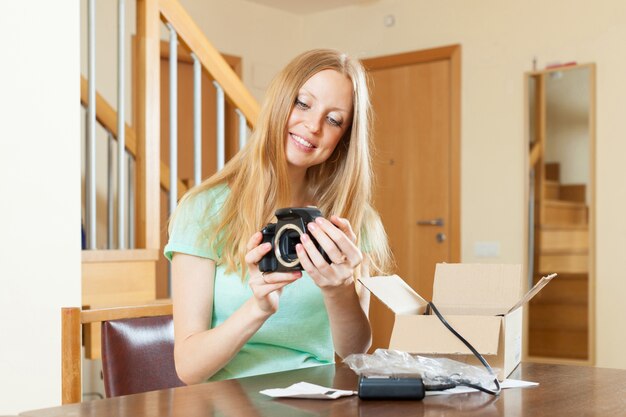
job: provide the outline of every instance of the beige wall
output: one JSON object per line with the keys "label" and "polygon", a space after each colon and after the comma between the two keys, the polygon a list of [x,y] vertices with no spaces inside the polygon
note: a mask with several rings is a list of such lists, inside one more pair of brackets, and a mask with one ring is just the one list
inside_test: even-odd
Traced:
{"label": "beige wall", "polygon": [[[606,0],[595,2],[559,0],[550,1],[452,0],[383,0],[305,17],[302,32],[305,36],[301,49],[323,46],[338,48],[363,58],[459,43],[462,47],[462,256],[464,262],[482,261],[473,254],[474,241],[500,241],[501,256],[493,261],[504,262],[524,262],[524,204],[524,105],[523,74],[531,69],[535,56],[540,68],[553,61],[596,62],[597,69],[597,362],[599,366],[626,368],[626,333],[622,331],[622,318],[626,316],[626,305],[622,301],[626,286],[622,261],[626,240],[626,163],[626,119],[623,115],[623,99],[626,95],[626,59],[623,42],[626,37],[626,3],[620,0]],[[382,23],[387,14],[395,15],[396,25],[387,29]]]}
{"label": "beige wall", "polygon": [[243,0],[214,0],[209,2],[200,0],[180,0],[184,6],[217,49],[224,53],[243,57],[243,81],[257,99],[261,101],[268,83],[273,77],[301,48],[303,35],[302,30],[303,17],[297,15]]}
{"label": "beige wall", "polygon": [[79,109],[77,105],[79,67],[78,10],[74,2],[52,2],[45,0],[24,2],[0,2],[0,37],[4,40],[2,48],[3,62],[0,68],[0,173],[1,217],[3,221],[0,243],[0,414],[15,414],[25,410],[60,405],[61,381],[60,370],[60,307],[80,304],[80,198]]}

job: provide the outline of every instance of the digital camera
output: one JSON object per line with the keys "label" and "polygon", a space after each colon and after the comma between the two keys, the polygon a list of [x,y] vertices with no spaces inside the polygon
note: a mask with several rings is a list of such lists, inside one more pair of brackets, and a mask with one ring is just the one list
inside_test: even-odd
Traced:
{"label": "digital camera", "polygon": [[[261,230],[263,237],[262,243],[268,242],[272,244],[272,249],[263,257],[259,263],[259,270],[262,272],[278,272],[297,271],[303,269],[298,258],[296,250],[296,245],[301,242],[299,237],[303,234],[307,233],[307,224],[322,216],[321,212],[316,207],[301,207],[299,208],[283,208],[279,209],[274,213],[277,219],[277,223],[269,223]],[[329,264],[330,259],[313,237],[309,235],[318,250]]]}

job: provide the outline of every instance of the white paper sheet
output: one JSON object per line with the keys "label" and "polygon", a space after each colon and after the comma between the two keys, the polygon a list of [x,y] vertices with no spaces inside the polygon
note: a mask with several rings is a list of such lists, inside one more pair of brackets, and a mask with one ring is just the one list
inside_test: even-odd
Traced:
{"label": "white paper sheet", "polygon": [[279,388],[262,390],[260,393],[275,398],[296,398],[319,399],[336,399],[345,396],[350,396],[356,394],[356,391],[344,390],[340,390],[321,386],[305,382],[300,382],[285,388]]}

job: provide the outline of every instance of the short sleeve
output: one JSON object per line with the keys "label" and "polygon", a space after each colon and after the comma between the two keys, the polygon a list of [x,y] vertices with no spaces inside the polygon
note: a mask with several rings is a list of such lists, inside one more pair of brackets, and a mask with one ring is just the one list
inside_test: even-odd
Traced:
{"label": "short sleeve", "polygon": [[362,227],[360,235],[359,247],[362,252],[366,254],[370,253],[372,249],[371,247],[370,238],[369,239],[367,228],[363,227]]}
{"label": "short sleeve", "polygon": [[175,252],[187,254],[214,260],[218,260],[220,249],[216,248],[214,242],[210,242],[209,238],[212,233],[212,229],[216,224],[228,193],[228,188],[224,186],[217,186],[186,199],[181,202],[172,221],[169,239],[164,249],[164,254],[170,262]]}

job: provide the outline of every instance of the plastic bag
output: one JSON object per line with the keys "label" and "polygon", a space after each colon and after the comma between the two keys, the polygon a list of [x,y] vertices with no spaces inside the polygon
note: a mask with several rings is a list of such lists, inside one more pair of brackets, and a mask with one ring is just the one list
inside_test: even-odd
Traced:
{"label": "plastic bag", "polygon": [[431,358],[409,354],[405,352],[394,350],[378,349],[372,354],[352,354],[345,358],[344,362],[356,373],[361,376],[372,377],[421,377],[425,386],[433,387],[447,384],[462,385],[476,385],[485,388],[493,387],[495,377],[486,370],[460,362],[445,358]]}

